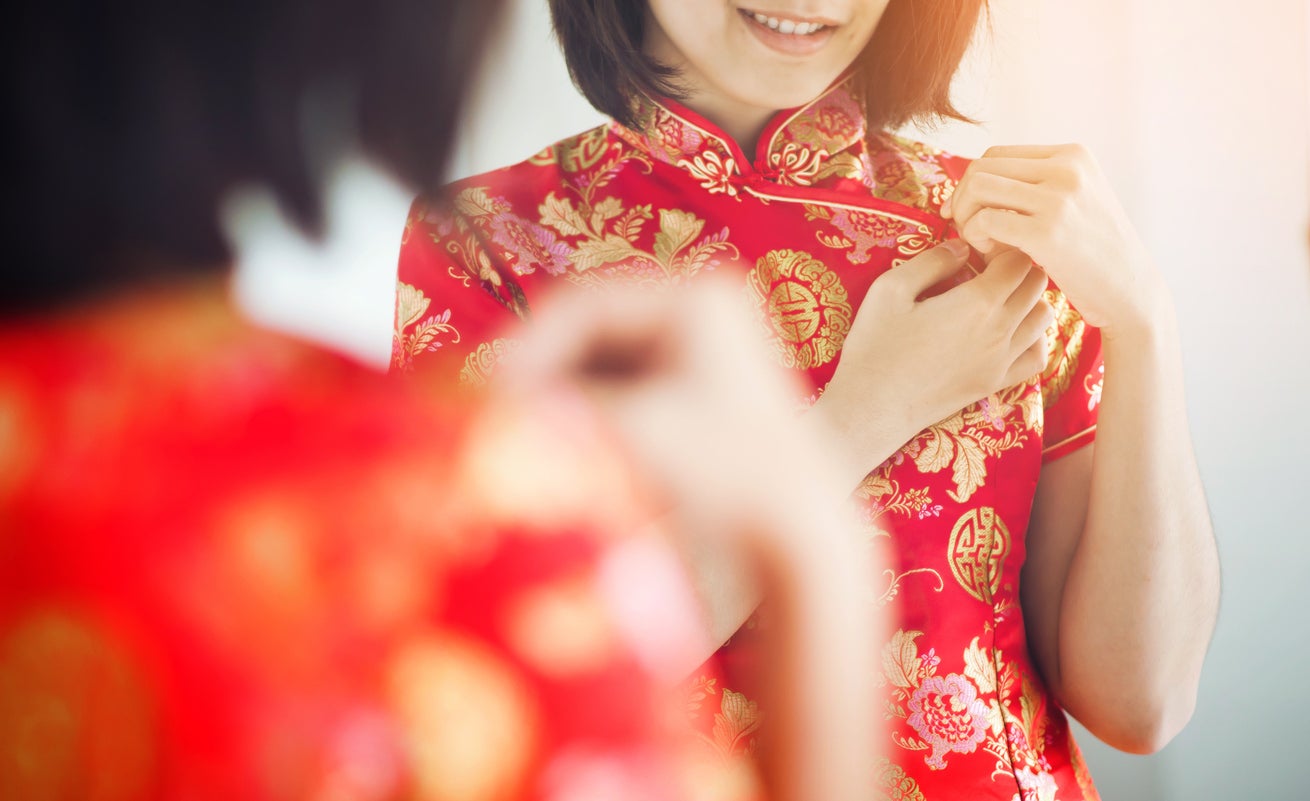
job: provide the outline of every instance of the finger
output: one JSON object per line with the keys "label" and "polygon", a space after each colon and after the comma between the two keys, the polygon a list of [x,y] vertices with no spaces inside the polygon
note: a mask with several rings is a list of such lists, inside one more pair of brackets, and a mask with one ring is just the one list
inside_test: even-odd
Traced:
{"label": "finger", "polygon": [[967,225],[968,220],[982,208],[999,208],[1026,214],[1036,213],[1046,202],[1046,191],[1041,186],[986,172],[980,172],[967,175],[951,198],[951,214],[958,226]]}
{"label": "finger", "polygon": [[1032,268],[1032,262],[1023,252],[1012,249],[996,255],[979,277],[964,286],[974,286],[974,291],[984,292],[997,305],[1004,305],[1022,283]]}
{"label": "finger", "polygon": [[912,300],[930,288],[956,274],[963,266],[970,253],[969,245],[960,239],[951,239],[931,249],[917,255],[874,281],[875,287],[881,281],[890,281],[900,287],[902,296]]}
{"label": "finger", "polygon": [[1046,159],[990,156],[983,156],[971,162],[965,173],[965,179],[971,172],[993,174],[1028,183],[1040,183],[1048,179],[1051,169],[1050,165],[1046,163]]}
{"label": "finger", "polygon": [[1040,303],[1049,285],[1049,278],[1042,269],[1035,267],[1031,267],[1028,273],[1014,290],[1005,303],[1007,312],[1015,321],[1020,320],[1031,310]]}
{"label": "finger", "polygon": [[1043,371],[1047,361],[1047,345],[1044,335],[1035,341],[1019,355],[1009,368],[1004,379],[1004,386],[1012,386],[1029,380]]}
{"label": "finger", "polygon": [[1066,145],[1001,145],[988,148],[983,154],[983,158],[1011,158],[1040,159],[1051,158],[1066,149]]}
{"label": "finger", "polygon": [[1042,301],[1033,306],[1019,322],[1012,333],[1011,342],[1016,349],[1025,349],[1038,340],[1045,341],[1045,334],[1055,322],[1055,316],[1054,311],[1048,303]]}
{"label": "finger", "polygon": [[996,208],[983,208],[974,214],[964,226],[957,226],[961,236],[973,247],[986,255],[1002,246],[1011,246],[1032,255],[1033,251],[1031,244],[1035,234],[1033,216]]}
{"label": "finger", "polygon": [[945,219],[958,218],[959,198],[962,192],[966,191],[977,176],[984,174],[1007,178],[1024,183],[1039,184],[1049,179],[1051,170],[1050,165],[1043,159],[1009,158],[996,158],[982,157],[971,162],[952,193],[942,204],[941,213]]}
{"label": "finger", "polygon": [[579,382],[587,390],[598,384],[612,384],[636,380],[639,376],[676,357],[672,345],[677,328],[672,323],[675,305],[672,293],[640,291],[632,287],[622,287],[602,293],[571,290],[561,293],[542,306],[520,338],[522,344],[505,366],[503,381],[518,390],[566,382]]}

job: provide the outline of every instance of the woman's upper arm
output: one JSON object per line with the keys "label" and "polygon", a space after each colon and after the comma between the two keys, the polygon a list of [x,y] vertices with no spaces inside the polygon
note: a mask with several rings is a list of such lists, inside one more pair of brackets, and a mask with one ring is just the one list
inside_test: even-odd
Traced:
{"label": "woman's upper arm", "polygon": [[1094,444],[1089,444],[1047,463],[1042,468],[1034,500],[1026,542],[1027,554],[1021,577],[1021,599],[1030,651],[1049,688],[1059,697],[1061,693],[1061,679],[1059,667],[1059,623],[1064,588],[1070,565],[1080,541],[1087,515]]}

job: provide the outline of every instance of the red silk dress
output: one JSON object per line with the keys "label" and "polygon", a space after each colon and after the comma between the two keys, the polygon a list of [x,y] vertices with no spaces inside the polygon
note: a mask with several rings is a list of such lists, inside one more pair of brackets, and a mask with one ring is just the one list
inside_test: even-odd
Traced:
{"label": "red silk dress", "polygon": [[[673,102],[644,100],[634,129],[612,123],[552,145],[523,163],[458,182],[444,206],[418,200],[408,219],[402,245],[394,368],[438,372],[474,386],[485,381],[515,342],[505,333],[514,319],[527,317],[533,300],[559,284],[599,285],[618,279],[659,285],[680,284],[712,272],[738,280],[778,361],[804,376],[813,393],[797,401],[812,405],[830,379],[861,300],[876,277],[951,234],[939,211],[968,162],[885,132],[867,138],[861,105],[843,83],[807,106],[780,113],[765,129],[751,158],[713,124]],[[1042,464],[1092,442],[1101,387],[1100,339],[1053,284],[1046,293],[1057,312],[1046,368],[1037,377],[984,398],[918,434],[866,478],[856,492],[869,537],[891,546],[893,567],[877,578],[876,601],[895,617],[895,633],[883,650],[881,682],[890,736],[872,770],[871,798],[1047,801],[1097,798],[1061,711],[1043,685],[1027,648],[1018,591],[1030,510]],[[751,674],[758,658],[748,623],[694,681],[690,706],[708,745],[724,754],[751,753],[764,711],[751,698]]]}
{"label": "red silk dress", "polygon": [[[716,769],[688,760],[664,732],[665,699],[645,637],[650,616],[612,588],[640,585],[667,624],[657,646],[668,649],[694,628],[695,611],[672,556],[662,563],[644,544],[611,536],[622,503],[598,520],[591,496],[569,498],[549,480],[561,466],[592,484],[622,472],[602,447],[559,441],[527,416],[490,419],[433,403],[442,387],[407,387],[342,359],[247,326],[231,313],[219,287],[202,286],[71,310],[58,317],[0,323],[0,798],[92,798],[108,801],[247,801],[625,798],[653,801],[695,797],[682,786],[715,787]],[[488,493],[514,463],[521,505]],[[666,612],[680,603],[687,612],[682,630]],[[750,783],[727,778],[743,794],[720,797],[753,798]]]}

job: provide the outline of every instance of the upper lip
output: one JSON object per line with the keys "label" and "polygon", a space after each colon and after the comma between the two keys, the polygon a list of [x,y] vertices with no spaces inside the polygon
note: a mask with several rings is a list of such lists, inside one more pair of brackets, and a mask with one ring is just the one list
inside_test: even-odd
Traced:
{"label": "upper lip", "polygon": [[833,27],[840,25],[840,23],[830,18],[819,16],[808,16],[794,13],[750,8],[740,8],[744,12],[751,15],[759,14],[768,17],[800,23],[801,22]]}

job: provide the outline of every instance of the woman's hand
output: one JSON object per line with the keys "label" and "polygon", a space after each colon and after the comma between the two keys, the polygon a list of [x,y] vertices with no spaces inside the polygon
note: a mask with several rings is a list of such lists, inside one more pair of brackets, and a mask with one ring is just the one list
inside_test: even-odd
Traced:
{"label": "woman's hand", "polygon": [[1088,322],[1103,329],[1108,336],[1149,326],[1168,299],[1163,282],[1094,157],[1081,145],[992,147],[970,165],[941,213],[953,221],[963,238],[985,255],[1005,246],[1019,249],[1043,267]]}
{"label": "woman's hand", "polygon": [[848,443],[846,475],[857,482],[918,432],[985,396],[1030,378],[1043,368],[1046,358],[1045,332],[1053,322],[1053,312],[1043,299],[1048,279],[1022,252],[1011,250],[997,254],[980,275],[931,298],[919,299],[925,292],[959,272],[970,250],[962,240],[952,240],[921,254],[879,277],[869,289],[843,346],[841,361],[814,410]]}
{"label": "woman's hand", "polygon": [[538,310],[512,363],[506,363],[498,391],[527,399],[565,395],[582,400],[632,460],[642,484],[655,490],[672,512],[666,519],[707,612],[709,632],[716,645],[737,630],[765,593],[771,597],[771,625],[763,627],[765,676],[763,706],[768,709],[766,776],[770,797],[790,801],[812,798],[854,799],[866,794],[868,756],[875,752],[872,683],[880,627],[868,598],[868,580],[876,573],[852,523],[830,496],[830,448],[799,425],[794,414],[795,378],[772,364],[737,290],[710,280],[669,292],[623,286],[601,293],[568,292]]}
{"label": "woman's hand", "polygon": [[749,514],[765,519],[778,513],[774,498],[789,497],[824,471],[822,445],[802,435],[795,423],[795,399],[803,394],[794,376],[771,364],[757,330],[736,292],[715,281],[702,281],[693,289],[666,291],[620,286],[601,292],[563,292],[537,311],[506,377],[525,389],[570,393],[591,404],[641,469],[662,502],[687,508],[708,523],[738,522]]}
{"label": "woman's hand", "polygon": [[1187,422],[1181,351],[1171,302],[1161,277],[1092,156],[1079,145],[1047,147],[996,147],[971,164],[942,214],[952,218],[964,239],[986,254],[1017,247],[1042,265],[1088,322],[1103,329],[1104,374],[1096,444],[1045,465],[1039,482],[1030,525],[1022,597],[1029,642],[1044,678],[1064,707],[1107,744],[1145,754],[1166,744],[1188,721],[1195,706],[1202,665],[1216,618],[1219,594],[1218,556]]}

